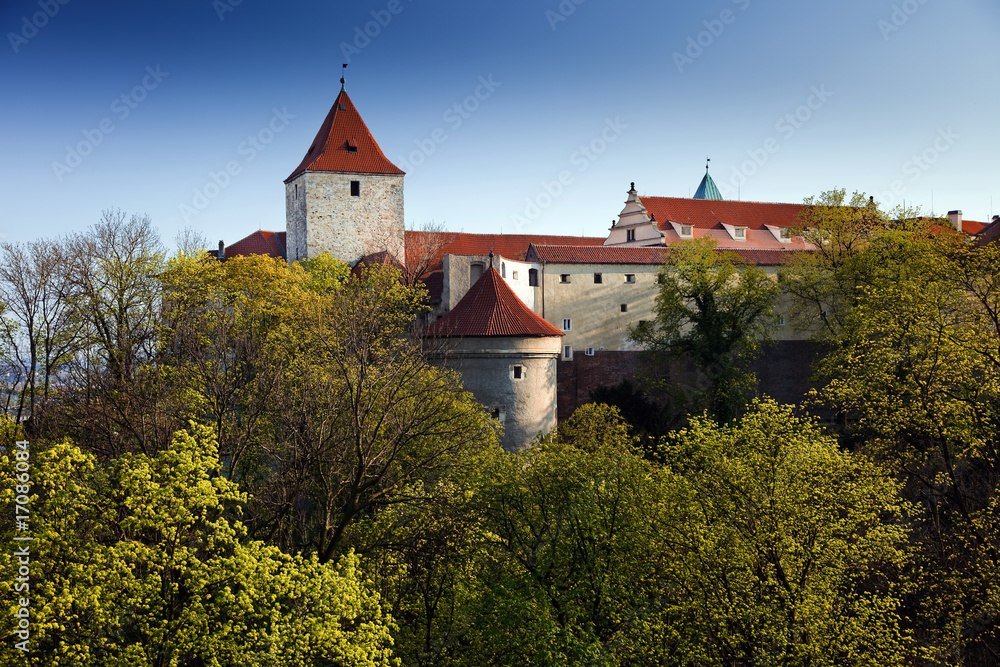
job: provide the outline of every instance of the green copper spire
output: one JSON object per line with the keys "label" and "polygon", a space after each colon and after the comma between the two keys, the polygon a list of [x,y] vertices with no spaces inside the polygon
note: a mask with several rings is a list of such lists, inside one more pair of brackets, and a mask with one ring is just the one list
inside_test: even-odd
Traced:
{"label": "green copper spire", "polygon": [[718,200],[723,200],[721,194],[709,173],[708,158],[706,165],[706,172],[697,190],[693,197],[695,199]]}

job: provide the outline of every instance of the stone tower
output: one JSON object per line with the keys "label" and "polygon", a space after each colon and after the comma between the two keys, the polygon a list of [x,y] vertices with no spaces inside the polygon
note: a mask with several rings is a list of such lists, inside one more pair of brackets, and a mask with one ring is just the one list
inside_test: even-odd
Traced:
{"label": "stone tower", "polygon": [[539,433],[545,434],[557,425],[557,394],[556,371],[563,333],[531,310],[517,296],[495,268],[491,267],[470,289],[452,310],[425,330],[425,337],[446,341],[432,353],[439,363],[455,368],[462,375],[464,387],[504,425],[502,445],[508,452],[526,448]]}
{"label": "stone tower", "polygon": [[286,205],[287,257],[289,261],[310,258],[327,251],[336,258],[353,265],[368,254],[385,250],[402,259],[404,246],[404,172],[387,159],[368,129],[343,87],[301,163],[286,180]]}

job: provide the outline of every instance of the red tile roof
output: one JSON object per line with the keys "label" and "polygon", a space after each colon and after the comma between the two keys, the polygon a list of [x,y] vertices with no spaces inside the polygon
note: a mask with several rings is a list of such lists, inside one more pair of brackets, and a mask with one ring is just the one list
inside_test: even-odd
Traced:
{"label": "red tile roof", "polygon": [[[278,258],[286,258],[286,232],[276,232],[259,230],[238,241],[225,247],[225,254],[226,258],[251,255],[266,255]],[[217,250],[209,251],[211,255],[217,256]]]}
{"label": "red tile roof", "polygon": [[532,336],[563,336],[562,332],[527,307],[514,293],[496,269],[491,267],[470,289],[452,310],[427,328],[424,335],[430,337]]}
{"label": "red tile roof", "polygon": [[380,174],[401,174],[405,173],[386,158],[345,91],[341,91],[301,163],[285,181],[286,183],[305,171],[321,171]]}
{"label": "red tile roof", "polygon": [[601,246],[605,239],[601,237],[507,234],[480,234],[407,230],[405,234],[405,240],[408,266],[414,268],[419,264],[425,264],[422,280],[427,285],[431,302],[440,302],[443,289],[442,261],[444,255],[487,256],[490,252],[511,260],[524,261],[529,246],[533,243],[549,245]]}
{"label": "red tile roof", "polygon": [[654,216],[660,229],[670,229],[669,221],[681,224],[689,224],[701,229],[709,229],[717,226],[720,222],[756,230],[765,229],[765,225],[784,227],[794,227],[802,224],[797,218],[805,205],[798,204],[721,200],[703,200],[683,198],[648,196],[642,196],[640,199],[650,215]]}
{"label": "red tile roof", "polygon": [[[662,264],[667,248],[660,246],[638,247],[614,246],[589,247],[579,246],[549,246],[532,244],[529,256],[530,261],[540,261],[548,263],[579,264],[614,264],[655,265]],[[745,263],[767,266],[781,265],[789,261],[796,250],[788,249],[720,248],[719,251],[732,253],[740,257]]]}

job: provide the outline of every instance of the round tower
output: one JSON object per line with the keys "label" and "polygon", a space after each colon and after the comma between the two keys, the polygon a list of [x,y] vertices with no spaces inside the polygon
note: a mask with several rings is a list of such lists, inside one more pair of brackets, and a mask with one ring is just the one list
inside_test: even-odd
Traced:
{"label": "round tower", "polygon": [[457,369],[462,376],[464,386],[504,425],[502,444],[505,450],[513,452],[528,446],[537,435],[547,433],[556,426],[557,402],[556,371],[563,333],[531,310],[518,298],[496,269],[491,267],[471,288],[453,309],[426,329],[424,336],[444,343],[431,354],[440,364]]}
{"label": "round tower", "polygon": [[385,250],[397,257],[403,257],[404,239],[404,215],[403,172],[386,158],[343,87],[301,163],[286,180],[286,205],[287,257],[290,262],[327,252],[353,266],[364,256]]}

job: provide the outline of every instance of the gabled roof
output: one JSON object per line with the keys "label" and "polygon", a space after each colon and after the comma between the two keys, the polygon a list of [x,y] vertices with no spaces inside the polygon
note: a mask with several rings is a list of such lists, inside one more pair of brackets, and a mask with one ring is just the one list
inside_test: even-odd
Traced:
{"label": "gabled roof", "polygon": [[285,181],[286,183],[302,173],[308,171],[384,174],[403,174],[405,173],[388,160],[374,139],[346,92],[342,89],[301,163]]}
{"label": "gabled roof", "polygon": [[[286,258],[286,232],[277,232],[258,230],[244,238],[225,247],[225,258],[252,255],[265,255],[277,258]],[[218,250],[210,250],[209,254],[217,256]]]}
{"label": "gabled roof", "polygon": [[453,337],[520,336],[532,337],[547,336],[563,336],[562,332],[527,307],[514,293],[496,269],[491,267],[470,289],[453,309],[427,328],[424,335],[430,337]]}
{"label": "gabled roof", "polygon": [[724,200],[714,181],[709,174],[706,166],[706,172],[700,184],[693,197],[694,199],[705,200]]}
{"label": "gabled roof", "polygon": [[[557,264],[609,264],[632,265],[658,265],[663,263],[668,248],[661,246],[634,247],[624,246],[603,246],[599,247],[581,246],[549,246],[533,244],[528,254],[528,260]],[[733,253],[749,264],[764,266],[774,266],[783,264],[789,261],[797,249],[718,248],[719,252]]]}
{"label": "gabled roof", "polygon": [[671,221],[681,224],[690,224],[699,229],[709,229],[717,226],[720,222],[756,230],[765,229],[766,225],[781,227],[794,227],[800,225],[799,215],[805,204],[774,203],[647,196],[642,196],[642,202],[648,211],[655,216],[658,226],[662,230],[668,229]]}

